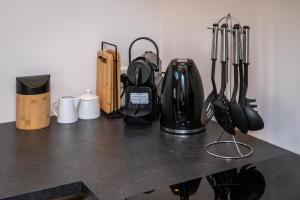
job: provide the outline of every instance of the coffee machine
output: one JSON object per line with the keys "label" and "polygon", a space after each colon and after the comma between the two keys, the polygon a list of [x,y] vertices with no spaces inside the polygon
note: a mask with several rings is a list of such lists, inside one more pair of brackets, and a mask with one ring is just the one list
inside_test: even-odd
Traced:
{"label": "coffee machine", "polygon": [[[162,82],[161,67],[161,61],[159,57],[159,50],[157,45],[152,39],[145,37],[141,37],[134,40],[131,44],[129,48],[129,64],[127,72],[127,81],[125,89],[125,106],[121,111],[124,116],[124,120],[128,123],[143,124],[149,124],[155,120],[159,117],[160,93],[160,86]],[[151,51],[145,51],[145,53],[138,57],[132,60],[132,48],[135,43],[141,40],[146,40],[151,42],[154,46],[156,50],[156,54]]]}
{"label": "coffee machine", "polygon": [[205,129],[204,125],[201,122],[201,114],[203,106],[204,100],[204,91],[200,74],[197,67],[192,59],[180,59],[176,58],[171,61],[167,69],[163,82],[162,86],[161,101],[161,120],[160,118],[161,129],[169,133],[185,135],[198,133],[204,131]]}

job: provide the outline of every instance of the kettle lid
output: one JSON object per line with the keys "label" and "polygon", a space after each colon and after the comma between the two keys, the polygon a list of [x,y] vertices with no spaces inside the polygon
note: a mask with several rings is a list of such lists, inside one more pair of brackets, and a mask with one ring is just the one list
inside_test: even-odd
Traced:
{"label": "kettle lid", "polygon": [[86,89],[85,92],[85,94],[81,95],[80,98],[82,100],[90,101],[91,100],[96,100],[100,98],[96,95],[94,94],[92,94],[92,90],[90,89]]}

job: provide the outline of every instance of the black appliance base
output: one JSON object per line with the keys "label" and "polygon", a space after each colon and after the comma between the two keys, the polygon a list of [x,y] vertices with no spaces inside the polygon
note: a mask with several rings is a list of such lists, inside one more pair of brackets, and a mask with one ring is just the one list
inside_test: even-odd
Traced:
{"label": "black appliance base", "polygon": [[181,135],[185,135],[198,134],[204,131],[205,131],[205,127],[203,127],[195,129],[174,129],[163,126],[161,126],[161,129],[166,132],[173,134]]}
{"label": "black appliance base", "polygon": [[124,121],[129,124],[135,124],[148,125],[152,124],[152,121],[149,116],[142,117],[138,117],[124,116]]}

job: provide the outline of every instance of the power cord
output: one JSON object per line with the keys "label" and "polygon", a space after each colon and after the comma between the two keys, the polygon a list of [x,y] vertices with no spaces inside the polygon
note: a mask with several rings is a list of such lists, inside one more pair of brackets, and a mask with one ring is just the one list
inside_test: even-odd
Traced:
{"label": "power cord", "polygon": [[128,77],[129,76],[125,73],[122,73],[120,76],[120,82],[123,83],[123,90],[121,94],[121,98],[124,96],[126,87],[127,87]]}

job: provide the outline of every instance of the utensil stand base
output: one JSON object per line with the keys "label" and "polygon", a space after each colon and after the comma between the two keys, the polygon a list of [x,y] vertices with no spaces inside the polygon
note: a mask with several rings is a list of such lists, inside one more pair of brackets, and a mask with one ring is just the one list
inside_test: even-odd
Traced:
{"label": "utensil stand base", "polygon": [[104,111],[101,112],[103,115],[104,116],[109,119],[116,119],[124,117],[123,116],[119,111],[112,111],[114,112],[107,114],[109,113],[105,113]]}
{"label": "utensil stand base", "polygon": [[[250,145],[237,141],[234,135],[231,135],[232,139],[233,140],[222,140],[223,134],[224,136],[224,131],[223,131],[218,140],[210,143],[206,144],[205,149],[206,153],[212,156],[217,158],[228,159],[240,159],[245,158],[253,154],[253,149]],[[214,152],[209,150],[211,147],[215,147],[216,148],[223,144],[232,144],[229,146],[234,146],[235,149],[237,153],[237,156],[233,155],[227,155],[215,153]],[[240,148],[242,148],[246,149],[245,152],[242,153]]]}

